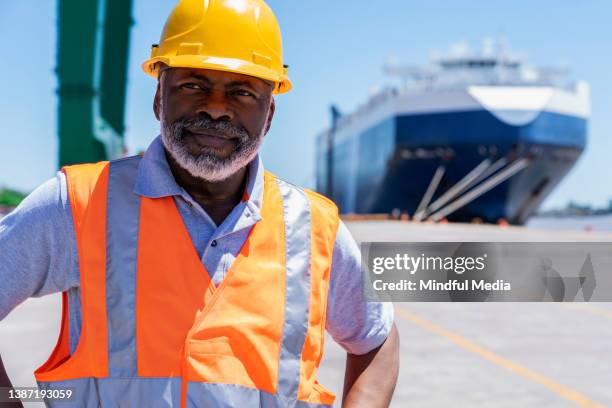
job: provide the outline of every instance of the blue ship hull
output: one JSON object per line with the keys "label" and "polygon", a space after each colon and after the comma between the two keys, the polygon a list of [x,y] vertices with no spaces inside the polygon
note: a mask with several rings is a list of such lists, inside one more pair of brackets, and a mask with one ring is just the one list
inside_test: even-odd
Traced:
{"label": "blue ship hull", "polygon": [[522,158],[529,159],[529,164],[511,177],[448,215],[448,221],[469,222],[477,219],[492,223],[504,219],[513,224],[523,224],[574,165],[586,146],[587,119],[557,113],[543,112],[526,125],[518,126],[507,124],[486,110],[420,114],[390,117],[367,130],[334,143],[331,150],[319,145],[317,151],[317,190],[334,200],[342,213],[390,213],[398,210],[414,215],[438,167],[443,164],[445,170],[430,204],[459,182],[486,158],[493,162],[503,157],[509,163]]}

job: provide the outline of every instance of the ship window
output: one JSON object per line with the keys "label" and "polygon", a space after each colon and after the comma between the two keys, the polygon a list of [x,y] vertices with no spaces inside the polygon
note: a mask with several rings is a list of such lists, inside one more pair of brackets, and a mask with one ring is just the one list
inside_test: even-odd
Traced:
{"label": "ship window", "polygon": [[468,66],[470,67],[485,68],[489,68],[493,67],[497,65],[497,61],[493,60],[473,60],[468,62]]}

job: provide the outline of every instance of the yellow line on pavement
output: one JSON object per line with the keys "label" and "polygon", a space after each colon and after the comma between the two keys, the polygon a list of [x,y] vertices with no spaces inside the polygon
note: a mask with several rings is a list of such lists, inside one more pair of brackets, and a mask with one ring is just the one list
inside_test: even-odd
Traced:
{"label": "yellow line on pavement", "polygon": [[558,383],[548,378],[537,372],[520,365],[489,350],[481,346],[462,336],[445,329],[412,313],[404,308],[396,307],[396,314],[408,321],[429,331],[446,338],[466,350],[478,355],[487,360],[517,374],[546,387],[564,398],[577,404],[582,407],[599,408],[604,408],[606,407],[591,400],[582,394],[568,387]]}

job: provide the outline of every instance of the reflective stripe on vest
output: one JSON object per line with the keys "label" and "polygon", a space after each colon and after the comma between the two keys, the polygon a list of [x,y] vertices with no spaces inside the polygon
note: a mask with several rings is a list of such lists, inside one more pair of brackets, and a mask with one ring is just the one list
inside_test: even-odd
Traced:
{"label": "reflective stripe on vest", "polygon": [[58,345],[46,363],[35,374],[41,388],[52,389],[72,388],[76,397],[69,403],[63,402],[58,406],[247,407],[307,407],[332,405],[335,396],[316,382],[316,372],[322,356],[329,271],[338,218],[335,206],[321,196],[277,179],[266,171],[261,220],[257,222],[221,284],[216,288],[195,250],[172,197],[152,198],[138,196],[132,192],[140,158],[135,157],[120,160],[65,168],[76,233],[81,273],[82,327],[78,346],[71,357],[68,346],[68,301],[64,295],[64,316]]}

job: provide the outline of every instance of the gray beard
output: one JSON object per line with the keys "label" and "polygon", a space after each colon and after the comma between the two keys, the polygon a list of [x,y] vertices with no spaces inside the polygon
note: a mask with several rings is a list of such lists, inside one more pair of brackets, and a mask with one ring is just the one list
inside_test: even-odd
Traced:
{"label": "gray beard", "polygon": [[[226,122],[216,122],[207,118],[189,119],[180,119],[172,123],[167,123],[164,119],[163,106],[160,106],[161,128],[162,141],[167,151],[179,165],[193,176],[211,182],[217,182],[225,180],[247,165],[255,158],[263,140],[263,133],[256,138],[251,138],[245,130],[236,127]],[[226,158],[219,158],[213,148],[202,148],[199,154],[195,155],[191,154],[183,142],[185,128],[198,128],[220,133],[236,138],[237,145],[234,151]]]}

